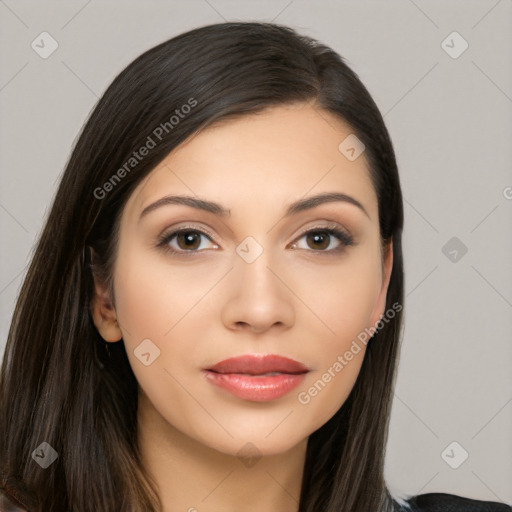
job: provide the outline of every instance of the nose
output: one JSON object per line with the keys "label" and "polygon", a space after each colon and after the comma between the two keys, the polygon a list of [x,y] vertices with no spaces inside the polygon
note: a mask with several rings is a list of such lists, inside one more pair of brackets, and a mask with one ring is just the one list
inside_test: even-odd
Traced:
{"label": "nose", "polygon": [[279,267],[273,265],[268,251],[264,250],[262,254],[252,263],[248,263],[240,257],[236,257],[233,270],[229,273],[227,286],[229,287],[228,297],[223,306],[221,314],[223,325],[232,330],[244,330],[255,333],[262,333],[270,329],[285,330],[291,327],[295,321],[295,311],[292,292],[286,284],[286,276],[280,274]]}

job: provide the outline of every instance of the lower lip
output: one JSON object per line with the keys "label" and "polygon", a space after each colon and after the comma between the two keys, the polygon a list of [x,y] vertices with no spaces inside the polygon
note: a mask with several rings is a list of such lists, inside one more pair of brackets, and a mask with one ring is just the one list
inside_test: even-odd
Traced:
{"label": "lower lip", "polygon": [[285,395],[300,384],[304,379],[306,374],[281,374],[273,376],[255,376],[244,374],[222,374],[207,370],[205,373],[208,380],[213,384],[221,388],[226,390],[236,397],[250,401],[263,402],[270,401],[281,397]]}

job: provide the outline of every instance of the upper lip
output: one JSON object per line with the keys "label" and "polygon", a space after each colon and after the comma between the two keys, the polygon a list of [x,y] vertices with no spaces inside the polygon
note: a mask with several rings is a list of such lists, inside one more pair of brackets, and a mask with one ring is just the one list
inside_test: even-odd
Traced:
{"label": "upper lip", "polygon": [[308,372],[309,368],[299,362],[289,358],[277,355],[248,354],[227,359],[219,362],[211,367],[207,368],[207,370],[225,374],[232,373],[237,373],[254,375],[258,375],[274,372],[292,374],[299,374]]}

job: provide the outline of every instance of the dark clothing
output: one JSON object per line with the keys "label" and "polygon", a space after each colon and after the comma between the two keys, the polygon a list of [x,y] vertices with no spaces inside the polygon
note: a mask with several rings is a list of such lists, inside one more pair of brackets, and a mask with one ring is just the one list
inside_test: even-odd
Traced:
{"label": "dark clothing", "polygon": [[475,500],[450,494],[438,493],[431,493],[414,496],[407,501],[411,508],[411,512],[512,512],[512,507],[503,503]]}

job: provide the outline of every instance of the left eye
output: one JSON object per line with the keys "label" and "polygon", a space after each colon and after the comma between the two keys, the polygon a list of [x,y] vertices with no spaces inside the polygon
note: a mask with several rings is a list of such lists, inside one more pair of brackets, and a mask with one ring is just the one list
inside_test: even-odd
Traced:
{"label": "left eye", "polygon": [[293,248],[306,249],[311,249],[322,252],[327,252],[341,249],[346,246],[352,245],[353,241],[351,237],[342,231],[330,228],[324,228],[322,229],[316,229],[308,231],[301,236],[299,240],[305,239],[306,243],[306,247],[300,247],[298,242],[293,244]]}

